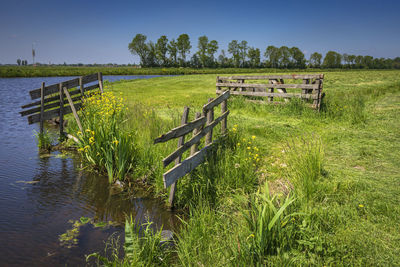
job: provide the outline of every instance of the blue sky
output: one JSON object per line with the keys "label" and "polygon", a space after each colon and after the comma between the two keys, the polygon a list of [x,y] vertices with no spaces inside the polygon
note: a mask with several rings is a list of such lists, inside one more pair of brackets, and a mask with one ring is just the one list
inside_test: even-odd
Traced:
{"label": "blue sky", "polygon": [[119,1],[35,0],[0,0],[0,64],[15,63],[18,58],[32,61],[31,48],[33,42],[36,50],[36,61],[44,63],[118,63],[122,64],[139,63],[138,58],[129,54],[128,44],[137,33],[145,34],[149,40],[156,42],[161,35],[167,35],[168,39],[176,38],[183,33],[188,33],[192,44],[192,53],[197,50],[197,38],[205,34],[211,40],[217,40],[221,49],[226,49],[231,40],[246,40],[250,46],[261,48],[262,54],[268,45],[298,47],[304,52],[307,58],[314,51],[324,54],[330,50],[345,53],[395,58],[400,55],[400,1],[377,0],[347,1],[212,1],[205,0],[191,1]]}

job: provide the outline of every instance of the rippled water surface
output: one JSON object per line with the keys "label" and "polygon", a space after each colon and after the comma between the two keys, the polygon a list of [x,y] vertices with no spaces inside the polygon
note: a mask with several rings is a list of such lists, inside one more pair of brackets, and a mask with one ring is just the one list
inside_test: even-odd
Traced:
{"label": "rippled water surface", "polygon": [[[104,249],[104,241],[114,232],[123,233],[123,223],[125,219],[125,214],[130,214],[138,220],[150,220],[159,226],[164,225],[164,229],[172,229],[176,221],[175,216],[169,212],[156,200],[139,196],[129,197],[122,194],[114,195],[110,194],[107,178],[84,172],[79,169],[80,164],[78,160],[64,157],[56,152],[46,155],[39,155],[34,136],[33,131],[38,129],[38,125],[28,125],[26,117],[20,117],[19,112],[22,105],[31,102],[28,91],[39,87],[43,81],[47,84],[52,84],[67,80],[74,77],[42,77],[38,78],[0,78],[0,240],[0,266],[70,266],[85,265],[85,259],[84,255]],[[77,245],[71,249],[60,245],[59,236],[73,227],[68,220],[77,220],[83,216],[92,218],[96,221],[113,221],[122,225],[105,228],[95,228],[89,224],[81,227]],[[112,81],[123,79],[150,78],[155,76],[106,76],[103,78]]]}

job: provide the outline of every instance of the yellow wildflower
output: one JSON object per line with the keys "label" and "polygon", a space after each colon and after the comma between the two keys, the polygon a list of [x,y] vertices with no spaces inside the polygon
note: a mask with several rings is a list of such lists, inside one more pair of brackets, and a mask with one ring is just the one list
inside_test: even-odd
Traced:
{"label": "yellow wildflower", "polygon": [[117,140],[115,140],[111,143],[118,145],[119,141]]}
{"label": "yellow wildflower", "polygon": [[87,132],[91,132],[91,130],[89,129],[84,130]]}
{"label": "yellow wildflower", "polygon": [[359,204],[360,209],[361,208],[364,208],[364,205],[363,204]]}
{"label": "yellow wildflower", "polygon": [[77,132],[78,135],[82,135],[82,132],[80,131]]}
{"label": "yellow wildflower", "polygon": [[253,135],[252,138],[253,140],[257,137]]}

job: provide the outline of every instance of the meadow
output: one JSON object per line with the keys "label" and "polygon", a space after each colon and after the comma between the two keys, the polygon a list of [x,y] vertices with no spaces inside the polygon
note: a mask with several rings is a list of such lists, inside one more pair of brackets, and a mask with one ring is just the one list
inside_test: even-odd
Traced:
{"label": "meadow", "polygon": [[[38,66],[0,66],[0,77],[6,78],[9,77],[39,77],[62,76],[82,76],[91,74],[97,72],[101,72],[105,75],[179,75],[202,74],[251,73],[261,73],[292,72],[305,71],[303,70],[289,69],[291,70],[264,68],[203,68],[199,69],[193,68],[173,67],[163,68],[159,67],[145,68],[138,68],[131,66],[120,66],[116,67],[106,66],[48,66],[44,65]],[[344,69],[324,69],[323,72],[332,71],[347,71]],[[322,70],[313,68],[306,71],[310,72],[321,72]],[[364,72],[369,70],[357,70]]]}
{"label": "meadow", "polygon": [[[156,245],[161,236],[146,226],[140,235],[134,222],[127,220],[125,238],[125,256],[117,258],[118,250],[111,247],[114,258],[108,259],[95,255],[102,263],[122,265],[246,266],[251,265],[317,265],[400,266],[400,232],[398,226],[400,219],[400,71],[332,71],[325,73],[324,88],[326,95],[320,113],[316,112],[299,101],[293,101],[286,105],[263,105],[249,102],[240,97],[231,97],[228,104],[231,113],[228,119],[229,134],[216,147],[208,161],[191,174],[179,180],[176,204],[182,215],[182,226],[176,233],[176,247],[161,249]],[[153,145],[152,140],[169,129],[178,126],[184,105],[198,112],[209,97],[215,97],[216,74],[205,74],[105,83],[105,91],[122,98],[125,117],[117,123],[124,134],[110,141],[110,147],[122,143],[134,142],[134,147],[127,147],[122,151],[135,154],[131,162],[118,161],[122,166],[123,174],[116,177],[132,184],[140,182],[149,185],[156,196],[167,199],[168,192],[162,187],[162,159],[176,148],[176,143]],[[80,138],[90,146],[98,126],[92,124],[91,129]],[[77,136],[76,129],[71,124],[68,131]],[[87,155],[85,147],[81,147],[82,156]],[[92,158],[101,154],[100,147],[98,153],[93,152]],[[123,154],[114,159],[127,158]]]}

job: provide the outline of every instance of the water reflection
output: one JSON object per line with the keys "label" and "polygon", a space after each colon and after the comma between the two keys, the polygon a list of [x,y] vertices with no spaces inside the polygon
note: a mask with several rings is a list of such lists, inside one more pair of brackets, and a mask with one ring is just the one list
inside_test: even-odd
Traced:
{"label": "water reflection", "polygon": [[157,228],[164,224],[164,229],[175,229],[177,221],[175,215],[167,211],[160,201],[152,199],[143,194],[130,197],[126,194],[111,194],[107,178],[81,170],[79,160],[69,157],[65,158],[59,153],[54,153],[47,155],[38,155],[33,133],[37,125],[28,125],[25,118],[19,117],[20,106],[29,102],[28,90],[39,87],[43,80],[49,85],[66,79],[62,77],[52,77],[48,78],[34,78],[0,79],[0,114],[0,136],[0,199],[0,260],[2,266],[45,266],[84,265],[84,255],[104,249],[104,242],[112,233],[123,234],[123,227],[95,228],[91,225],[86,225],[80,229],[78,246],[68,249],[61,246],[58,237],[72,227],[68,220],[77,220],[83,216],[93,218],[97,221],[112,221],[124,224],[126,215],[131,216],[140,222],[153,221]]}

